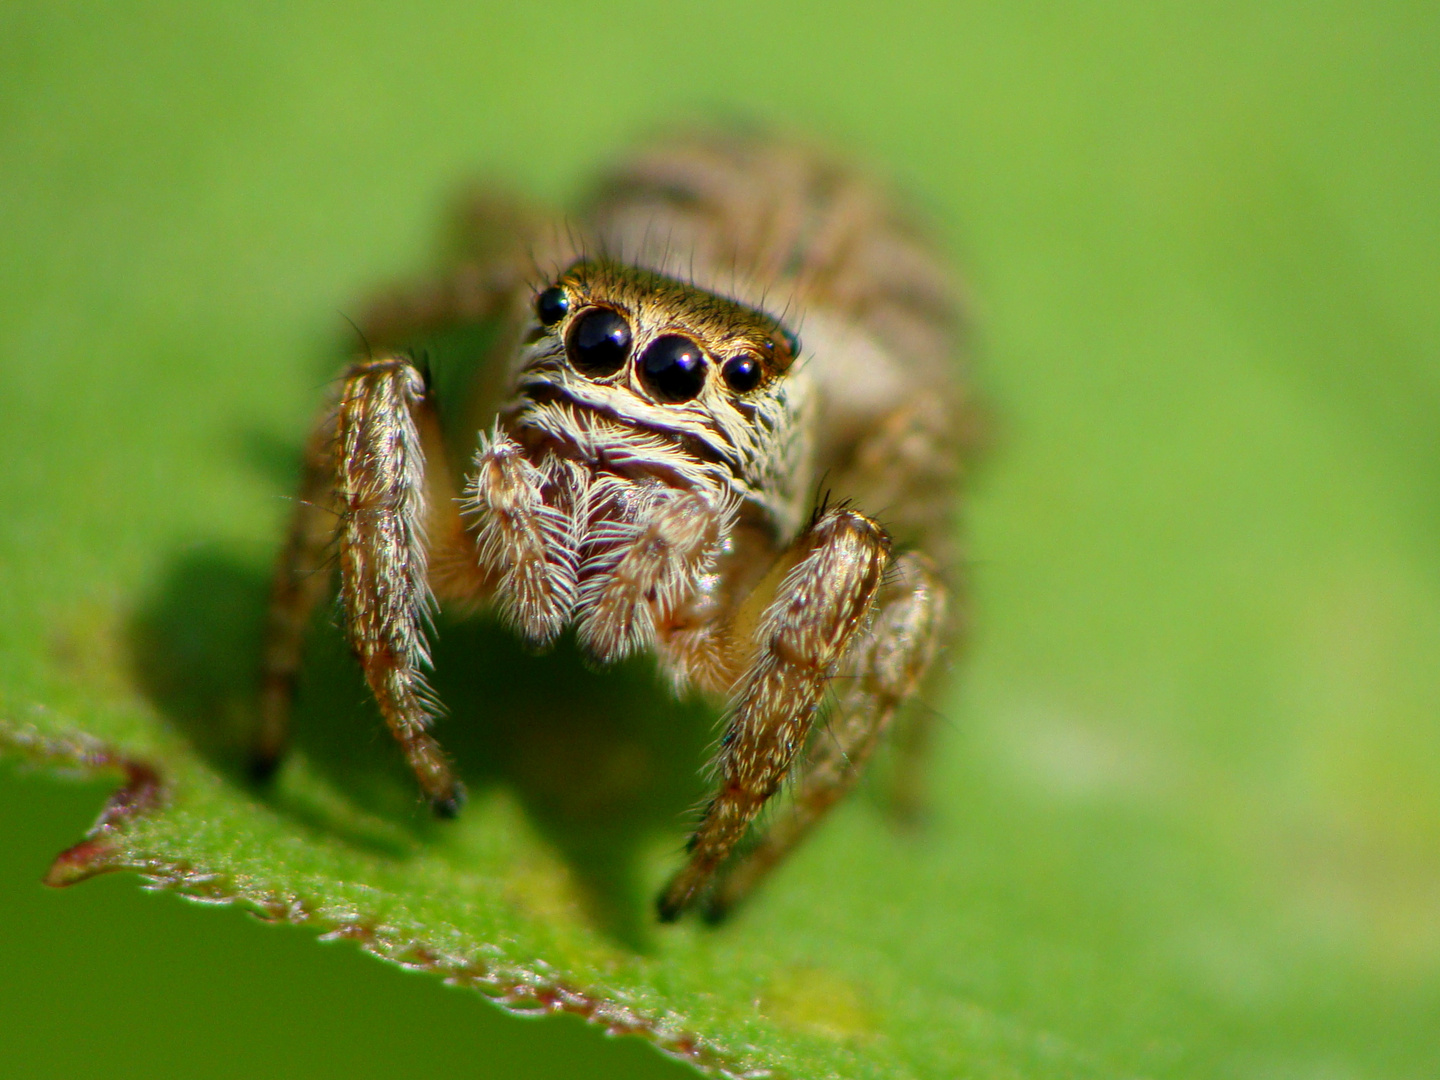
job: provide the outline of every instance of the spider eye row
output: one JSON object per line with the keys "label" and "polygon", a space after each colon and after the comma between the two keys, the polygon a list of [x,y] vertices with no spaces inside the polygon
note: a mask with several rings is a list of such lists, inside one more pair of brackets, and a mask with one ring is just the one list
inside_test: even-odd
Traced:
{"label": "spider eye row", "polygon": [[[641,382],[657,401],[674,405],[695,399],[703,388],[710,363],[700,344],[682,334],[667,334],[653,340],[638,357],[637,368]],[[596,306],[580,311],[571,322],[566,337],[567,356],[578,371],[590,377],[605,377],[617,373],[629,358],[633,341],[630,325],[624,315],[614,309]],[[764,375],[761,360],[745,352],[726,358],[720,368],[721,377],[733,392],[743,394],[758,387]],[[564,289],[556,285],[541,292],[535,299],[535,313],[545,327],[555,326],[571,312],[571,301]]]}

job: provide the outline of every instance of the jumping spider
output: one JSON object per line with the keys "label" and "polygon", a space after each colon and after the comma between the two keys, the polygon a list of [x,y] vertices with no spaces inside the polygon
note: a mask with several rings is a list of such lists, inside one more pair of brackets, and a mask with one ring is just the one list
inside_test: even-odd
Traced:
{"label": "jumping spider", "polygon": [[[273,768],[283,748],[307,623],[337,564],[348,636],[384,718],[438,814],[455,814],[464,792],[428,729],[438,709],[425,684],[427,616],[434,602],[492,605],[518,636],[543,647],[572,627],[581,649],[601,664],[649,649],[678,692],[694,687],[729,705],[712,795],[690,840],[687,860],[657,901],[666,922],[702,898],[712,918],[731,908],[848,790],[954,630],[950,514],[971,415],[955,363],[955,310],[948,278],[925,239],[874,186],[799,146],[755,138],[701,136],[662,143],[607,177],[578,225],[545,228],[512,213],[501,228],[484,208],[470,215],[466,248],[439,281],[379,305],[363,322],[372,350],[350,366],[310,436],[296,509],[274,579],[266,650],[258,768]],[[501,326],[477,377],[450,401],[405,347],[428,334],[487,323]],[[795,803],[752,848],[735,854],[753,818],[789,778]],[[912,757],[925,714],[911,709],[900,731]]]}

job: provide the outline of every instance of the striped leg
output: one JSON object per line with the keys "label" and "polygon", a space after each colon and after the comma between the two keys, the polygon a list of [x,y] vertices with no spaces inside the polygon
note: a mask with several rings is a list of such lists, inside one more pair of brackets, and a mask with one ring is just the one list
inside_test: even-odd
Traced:
{"label": "striped leg", "polygon": [[845,665],[853,674],[841,689],[836,710],[826,729],[817,734],[797,785],[793,813],[775,821],[759,844],[725,869],[705,908],[706,919],[717,922],[750,892],[807,835],[858,781],[877,743],[903,705],[912,697],[933,660],[945,622],[946,592],[930,561],[912,552],[897,560],[879,596],[874,624],[854,648]]}
{"label": "striped leg", "polygon": [[661,921],[672,921],[708,890],[717,871],[746,832],[751,821],[784,780],[799,750],[804,746],[827,684],[870,614],[889,553],[889,540],[877,524],[850,509],[839,508],[823,513],[795,545],[802,556],[786,577],[759,624],[755,657],[742,682],[734,716],[723,740],[718,769],[722,781],[690,843],[689,860],[663,892],[658,905]]}
{"label": "striped leg", "polygon": [[429,660],[423,625],[433,605],[427,577],[425,460],[416,413],[429,412],[423,377],[407,359],[391,358],[355,364],[346,378],[338,415],[337,493],[342,507],[339,547],[343,602],[350,641],[381,711],[438,815],[454,816],[465,796],[441,749],[427,731],[437,708],[421,671]]}

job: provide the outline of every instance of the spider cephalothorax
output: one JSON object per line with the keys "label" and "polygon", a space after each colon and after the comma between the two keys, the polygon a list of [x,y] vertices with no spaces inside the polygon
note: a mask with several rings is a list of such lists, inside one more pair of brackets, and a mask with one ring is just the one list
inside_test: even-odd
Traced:
{"label": "spider cephalothorax", "polygon": [[[574,240],[549,244],[511,224],[552,274],[534,286],[517,271],[519,244],[482,243],[438,286],[404,299],[369,321],[382,350],[353,365],[308,446],[306,482],[274,586],[259,761],[273,765],[282,745],[307,616],[325,588],[328,544],[338,539],[341,594],[350,638],[378,704],[438,812],[455,813],[463,792],[428,729],[434,708],[424,680],[426,614],[432,601],[493,605],[516,632],[541,647],[572,626],[580,645],[599,663],[650,649],[678,688],[699,687],[729,707],[716,770],[721,781],[691,840],[689,859],[659,901],[667,920],[707,893],[710,914],[723,913],[853,785],[876,742],[917,688],[949,626],[947,501],[962,440],[963,399],[951,365],[950,308],[945,278],[923,242],[870,186],[800,150],[773,143],[709,139],[663,147],[615,175],[589,214],[583,246],[606,257],[580,257]],[[498,319],[507,324],[463,411],[448,410],[404,348],[407,336]],[[790,776],[796,779],[795,810],[740,859],[731,855],[761,807]],[[829,738],[811,739],[819,710],[833,689]],[[469,467],[455,416],[476,417]],[[791,327],[802,313],[811,347],[803,353]],[[814,506],[819,476],[836,498]],[[862,511],[883,509],[888,530]],[[783,297],[786,319],[765,303]]]}

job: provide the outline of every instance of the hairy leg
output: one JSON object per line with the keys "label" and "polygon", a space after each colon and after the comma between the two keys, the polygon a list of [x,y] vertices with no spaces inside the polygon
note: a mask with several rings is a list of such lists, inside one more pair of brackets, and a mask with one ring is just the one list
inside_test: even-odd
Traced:
{"label": "hairy leg", "polygon": [[446,238],[446,264],[439,274],[373,295],[358,319],[366,337],[378,349],[411,347],[425,335],[492,318],[525,286],[531,251],[548,256],[547,244],[537,244],[540,218],[536,210],[487,186],[462,193],[450,210],[443,228]]}
{"label": "hairy leg", "polygon": [[[291,714],[313,611],[330,596],[346,534],[348,509],[340,459],[340,427],[342,403],[353,413],[357,403],[355,376],[378,365],[358,364],[341,384],[338,396],[325,407],[306,444],[302,477],[284,547],[278,557],[270,594],[262,666],[259,731],[252,751],[251,770],[257,779],[267,779],[278,765],[288,744]],[[474,562],[471,545],[464,531],[446,468],[424,469],[428,522],[418,534],[427,546],[431,584],[437,595],[467,602],[484,593],[487,584]],[[423,401],[410,413],[417,435],[422,459],[443,463],[444,449],[435,413]]]}
{"label": "hairy leg", "polygon": [[[934,708],[918,706],[899,711],[888,739],[890,750],[882,789],[887,809],[898,826],[913,828],[924,824],[930,805],[929,761],[937,723],[943,715]],[[936,644],[945,643],[944,663],[933,664],[917,681],[913,692],[920,695],[943,678],[943,671],[963,653],[965,642],[963,614],[957,616],[953,608],[963,605],[963,594],[952,593],[946,599],[944,616],[935,628]]]}
{"label": "hairy leg", "polygon": [[338,451],[335,474],[337,494],[342,507],[339,548],[343,600],[349,637],[380,710],[438,815],[454,815],[463,799],[463,791],[438,745],[427,732],[436,708],[421,670],[429,661],[423,626],[433,604],[427,578],[425,456],[415,414],[429,412],[423,379],[408,359],[391,358],[357,363],[346,377],[338,414]]}
{"label": "hairy leg", "polygon": [[[288,741],[292,706],[313,611],[330,593],[345,510],[338,484],[339,402],[329,401],[306,443],[302,480],[284,547],[277,561],[270,597],[263,659],[259,730],[252,756],[252,772],[263,780],[275,771]],[[456,229],[464,241],[461,258],[448,274],[420,289],[394,293],[370,305],[361,320],[368,345],[383,348],[400,348],[428,334],[490,319],[506,311],[523,285],[514,268],[513,252],[523,247],[529,230],[514,213],[484,213],[472,201]],[[453,476],[442,466],[444,447],[437,416],[428,404],[413,415],[425,457],[437,466],[426,470],[430,585],[440,598],[472,604],[488,593],[491,583],[474,561],[472,546],[457,512]],[[353,367],[343,385],[348,395],[355,377],[366,365]]]}
{"label": "hairy leg", "polygon": [[858,781],[876,745],[898,711],[914,694],[934,658],[946,619],[946,592],[928,558],[911,552],[896,560],[876,601],[876,614],[869,631],[857,641],[844,662],[846,678],[836,680],[839,700],[827,726],[812,739],[810,753],[797,784],[792,814],[775,820],[760,843],[726,868],[705,907],[706,918],[716,922],[743,899],[815,826]]}
{"label": "hairy leg", "polygon": [[717,768],[721,782],[690,842],[688,862],[671,881],[657,904],[661,920],[673,921],[709,888],[716,872],[745,833],[752,819],[783,782],[799,750],[804,746],[827,683],[863,626],[879,589],[889,551],[889,539],[878,525],[852,510],[839,508],[822,513],[795,545],[801,557],[783,581],[759,623],[753,660],[741,681],[733,717],[725,735]]}
{"label": "hairy leg", "polygon": [[337,409],[333,402],[325,408],[305,447],[301,485],[297,494],[284,547],[277,560],[268,607],[262,667],[259,731],[252,751],[251,772],[258,779],[267,779],[276,769],[288,743],[291,709],[303,656],[306,633],[315,607],[329,592],[333,578],[333,546],[341,515],[334,488]]}
{"label": "hairy leg", "polygon": [[[836,489],[847,492],[861,504],[875,509],[902,547],[923,551],[932,563],[934,575],[949,588],[946,620],[934,632],[953,649],[964,632],[963,572],[952,519],[956,489],[981,438],[979,418],[972,404],[930,393],[928,387],[895,409],[858,445],[849,464],[835,476]],[[893,751],[887,765],[886,791],[893,814],[903,822],[921,817],[927,800],[925,766],[935,714],[925,709],[908,709],[898,716],[887,739]]]}

